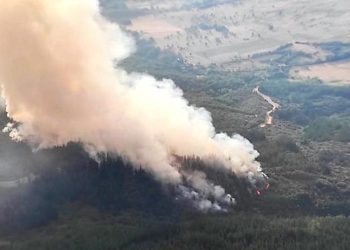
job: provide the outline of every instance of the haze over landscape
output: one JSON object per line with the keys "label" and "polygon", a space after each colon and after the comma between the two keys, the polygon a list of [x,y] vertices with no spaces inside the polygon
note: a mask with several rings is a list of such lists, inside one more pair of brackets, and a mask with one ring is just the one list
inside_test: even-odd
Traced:
{"label": "haze over landscape", "polygon": [[350,5],[347,1],[261,0],[164,0],[63,0],[54,2],[46,0],[0,1],[0,81],[2,97],[0,123],[3,132],[0,137],[0,249],[276,249],[348,249],[350,228],[350,63]]}

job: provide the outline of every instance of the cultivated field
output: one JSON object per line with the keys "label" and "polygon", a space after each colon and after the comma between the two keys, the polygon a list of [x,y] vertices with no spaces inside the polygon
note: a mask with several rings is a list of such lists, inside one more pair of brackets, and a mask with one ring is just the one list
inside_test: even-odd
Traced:
{"label": "cultivated field", "polygon": [[[317,42],[341,41],[350,42],[350,36],[348,29],[350,22],[350,18],[347,14],[350,10],[350,3],[346,0],[339,0],[335,4],[326,0],[314,1],[297,0],[285,1],[264,0],[260,1],[246,0],[239,3],[235,2],[223,4],[207,8],[185,8],[186,4],[184,1],[149,1],[142,1],[142,5],[137,1],[127,1],[129,8],[147,10],[148,15],[134,19],[128,29],[140,32],[144,37],[153,38],[160,48],[169,49],[179,54],[190,64],[201,64],[206,66],[212,63],[219,65],[230,65],[231,69],[238,70],[245,65],[230,64],[230,62],[249,57],[259,52],[269,51],[282,45],[296,41]],[[309,47],[299,45],[296,49],[311,52]],[[320,57],[325,56],[320,53]]]}
{"label": "cultivated field", "polygon": [[337,85],[350,85],[350,62],[349,61],[345,62],[329,63],[315,65],[310,67],[296,68],[292,69],[291,73],[295,78],[304,79],[313,78],[317,78],[324,82],[328,84]]}

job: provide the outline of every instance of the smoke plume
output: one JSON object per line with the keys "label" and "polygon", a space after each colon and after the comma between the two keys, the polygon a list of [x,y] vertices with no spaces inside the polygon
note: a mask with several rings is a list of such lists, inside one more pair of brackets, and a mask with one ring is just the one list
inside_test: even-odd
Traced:
{"label": "smoke plume", "polygon": [[[128,74],[121,68],[115,65],[130,54],[134,48],[134,42],[115,24],[109,22],[101,15],[97,0],[62,0],[58,1],[38,0],[0,0],[0,82],[8,116],[13,120],[5,129],[14,140],[25,141],[37,149],[65,145],[69,142],[80,142],[92,156],[105,152],[122,156],[136,166],[140,166],[152,174],[160,181],[180,186],[188,176],[184,176],[180,169],[172,164],[175,156],[198,156],[205,160],[221,162],[213,165],[233,172],[239,176],[246,176],[252,180],[264,177],[259,164],[256,160],[258,153],[248,141],[239,135],[229,136],[222,133],[216,134],[209,112],[202,108],[190,106],[184,98],[181,90],[170,80],[157,81],[154,77],[138,73]],[[207,181],[205,177],[197,173],[188,183],[203,196],[210,194],[223,201],[227,196],[224,190]]]}

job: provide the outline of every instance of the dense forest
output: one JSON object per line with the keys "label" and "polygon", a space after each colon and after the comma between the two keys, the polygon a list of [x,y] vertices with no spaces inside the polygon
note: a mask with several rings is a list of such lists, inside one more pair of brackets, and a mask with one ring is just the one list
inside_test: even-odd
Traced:
{"label": "dense forest", "polygon": [[[182,164],[185,168],[198,169],[207,173],[208,177],[236,196],[238,200],[237,206],[226,213],[202,213],[175,199],[176,191],[173,187],[160,184],[147,173],[116,156],[103,156],[100,162],[90,159],[79,144],[70,144],[65,147],[42,151],[34,154],[26,146],[19,144],[21,154],[27,155],[28,163],[34,176],[30,183],[14,189],[0,189],[0,249],[192,249],[348,249],[350,228],[350,199],[346,176],[337,166],[348,166],[349,158],[338,147],[317,149],[318,143],[341,143],[348,142],[350,96],[349,88],[326,86],[316,82],[307,82],[296,85],[290,84],[272,71],[263,81],[260,74],[223,72],[214,65],[207,68],[186,65],[178,56],[168,51],[162,51],[154,47],[151,41],[145,41],[137,38],[139,51],[121,63],[129,71],[147,72],[159,78],[171,78],[182,89],[192,105],[203,106],[212,112],[215,125],[218,131],[241,133],[254,143],[260,153],[259,160],[269,177],[271,188],[260,196],[251,191],[249,186],[235,176],[208,168],[200,159],[189,157],[182,159]],[[265,116],[255,117],[255,109],[263,106],[250,91],[260,82],[262,91],[277,99],[285,107],[277,112],[277,119],[282,122],[273,133],[259,127]],[[2,120],[3,126],[7,119],[3,116]]]}
{"label": "dense forest", "polygon": [[130,210],[137,210],[149,214],[159,215],[164,214],[172,214],[174,209],[173,200],[162,189],[159,183],[142,170],[134,168],[120,158],[111,158],[107,157],[99,163],[89,158],[81,146],[73,143],[64,148],[59,148],[41,153],[47,155],[51,159],[38,170],[39,175],[28,184],[7,192],[2,192],[0,206],[0,228],[5,231],[28,229],[44,225],[57,218],[61,206],[70,202],[81,202],[88,205],[93,206],[102,211],[106,210],[116,212]]}
{"label": "dense forest", "polygon": [[[117,152],[89,155],[81,143],[73,143],[48,149],[33,149],[25,142],[12,141],[5,130],[0,135],[0,250],[210,250],[320,250],[350,250],[350,85],[338,82],[328,84],[317,78],[300,78],[291,71],[323,64],[333,64],[350,61],[350,43],[326,40],[315,43],[281,40],[282,46],[260,50],[256,43],[273,46],[276,32],[294,39],[292,18],[288,28],[260,19],[275,13],[281,20],[292,11],[295,24],[300,31],[317,24],[324,2],[313,19],[304,19],[310,9],[295,8],[291,4],[270,2],[260,5],[253,0],[244,14],[219,4],[232,4],[243,5],[244,1],[234,0],[150,1],[101,0],[90,2],[86,9],[91,15],[95,6],[97,12],[88,20],[102,22],[103,29],[113,29],[98,14],[98,2],[103,16],[116,23],[136,41],[135,51],[127,58],[116,62],[118,71],[137,72],[151,75],[158,79],[171,79],[184,95],[184,103],[209,110],[216,133],[239,134],[248,139],[259,153],[256,159],[265,173],[263,180],[239,176],[230,171],[213,167],[214,161],[206,161],[193,155],[179,156],[168,146],[164,149],[171,157],[171,165],[182,174],[181,184],[162,183],[141,166],[133,165]],[[93,75],[104,67],[98,61],[85,69],[81,57],[86,50],[74,50],[73,41],[80,37],[82,46],[90,43],[83,35],[75,34],[72,40],[65,40],[66,31],[55,46],[34,46],[46,49],[44,54],[32,52],[39,57],[50,53],[44,61],[54,56],[53,67],[59,66],[65,72],[73,65],[72,77],[58,77],[57,82],[73,79],[75,85],[70,90],[79,92],[81,85],[89,76],[79,81],[82,71],[93,69]],[[63,6],[57,10],[67,26],[81,25],[78,14],[75,18],[67,17],[69,1],[62,1],[63,5],[50,5],[47,0],[32,5],[33,0],[29,2],[29,12],[12,11],[17,14],[30,13],[38,8],[38,12],[5,26],[6,34],[26,31],[27,23],[31,33],[49,34],[49,39],[27,40],[29,46],[40,40],[56,43],[56,31],[45,18],[51,19],[51,6]],[[204,196],[184,173],[200,173],[207,186],[222,190],[229,203],[222,207],[210,189]],[[29,69],[40,75],[37,82],[50,83],[52,70],[27,64]],[[4,103],[0,103],[0,129],[11,123],[8,133],[18,125],[7,116]],[[31,62],[32,51],[19,49],[24,56],[15,56],[15,68]],[[86,121],[98,120],[99,126],[113,130],[115,122],[107,127],[104,121],[120,121],[126,117],[112,114],[113,119],[102,120],[94,117]],[[139,116],[142,121],[132,119],[132,128],[141,127],[147,114],[140,114],[138,104],[130,116]],[[82,86],[84,96],[102,93],[103,82],[99,77],[97,91],[84,91],[92,85]],[[211,204],[218,205],[219,209],[202,209],[194,203],[203,198]],[[66,113],[65,94],[51,113]],[[114,109],[94,104],[94,112],[108,112]],[[90,32],[89,37],[111,42],[113,35],[99,39],[97,32]],[[321,24],[329,28],[333,22],[327,24],[326,19],[333,19],[337,10],[330,18],[325,13]],[[16,117],[16,108],[8,102],[9,116]],[[269,96],[279,107],[272,110],[271,104],[262,95]],[[154,136],[138,136],[129,147],[139,144],[139,138],[149,138]],[[166,43],[175,37],[178,50]],[[176,138],[181,146],[186,145],[188,138]],[[69,57],[65,58],[62,43],[69,48]],[[164,140],[165,130],[160,130],[162,135],[156,138],[157,143]],[[189,60],[184,51],[197,58],[201,62]],[[192,196],[185,196],[180,187],[187,188]],[[36,98],[40,87],[28,92]],[[131,27],[137,17],[142,27]],[[134,102],[126,102],[127,106],[121,106],[121,112],[127,113],[126,107]],[[243,44],[248,53],[240,51],[238,44]],[[348,21],[343,14],[339,20],[342,24]],[[104,132],[97,128],[99,137],[105,137]],[[91,113],[88,105],[86,110],[81,117]],[[236,160],[244,169],[245,160]],[[176,131],[176,125],[171,122],[171,132]],[[149,153],[148,143],[141,149]],[[214,56],[208,58],[206,53],[211,50]],[[60,119],[60,127],[69,125]],[[207,46],[211,39],[216,47]],[[166,112],[176,118],[177,112]],[[125,131],[126,138],[134,131]],[[10,40],[0,46],[6,48]],[[90,45],[87,51],[96,51]],[[23,111],[30,121],[31,115]],[[123,136],[110,136],[115,140]],[[166,28],[158,30],[157,24]],[[263,95],[256,94],[257,87]],[[73,61],[72,51],[78,62]],[[34,22],[22,22],[33,18]],[[8,17],[0,18],[7,23]],[[23,35],[14,35],[15,40]],[[23,25],[20,29],[12,26]],[[137,95],[136,100],[144,99]],[[270,114],[271,124],[267,122]],[[50,78],[44,81],[47,74]]]}
{"label": "dense forest", "polygon": [[[120,158],[112,160],[109,156],[99,164],[88,158],[79,145],[71,144],[66,147],[48,153],[66,161],[57,161],[58,165],[41,171],[41,175],[27,186],[2,195],[2,200],[0,209],[1,233],[9,239],[16,238],[14,243],[3,245],[2,249],[157,249],[347,249],[349,242],[347,235],[350,231],[350,220],[344,216],[314,216],[316,212],[311,200],[306,196],[300,196],[294,200],[283,199],[270,192],[261,197],[252,196],[245,185],[234,177],[205,167],[200,159],[191,157],[182,159],[184,167],[205,170],[211,178],[220,182],[228,190],[235,191],[240,199],[237,207],[228,213],[208,214],[196,211],[184,204],[176,202],[173,198],[173,189],[162,186],[146,173],[139,169],[132,168]],[[292,151],[294,146],[287,145]]]}

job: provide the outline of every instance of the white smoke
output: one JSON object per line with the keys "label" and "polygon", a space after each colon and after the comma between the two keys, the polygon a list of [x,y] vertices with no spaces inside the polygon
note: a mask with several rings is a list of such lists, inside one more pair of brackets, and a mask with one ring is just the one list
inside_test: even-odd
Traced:
{"label": "white smoke", "polygon": [[183,197],[192,202],[194,206],[203,211],[218,211],[225,212],[229,209],[236,204],[236,200],[232,196],[231,194],[227,194],[224,188],[209,181],[204,173],[200,171],[195,171],[191,172],[187,171],[183,171],[181,172],[185,179],[185,185],[189,185],[187,186],[181,185],[177,188],[180,194],[180,198]]}
{"label": "white smoke", "polygon": [[[4,129],[13,139],[25,141],[39,149],[65,145],[69,142],[81,142],[92,155],[103,152],[121,155],[136,166],[141,166],[162,182],[181,185],[183,177],[179,169],[171,164],[174,155],[182,156],[193,155],[198,156],[209,161],[213,159],[221,163],[212,166],[220,166],[233,172],[239,176],[248,176],[252,179],[262,178],[261,166],[255,159],[259,154],[247,140],[238,135],[216,134],[209,112],[202,108],[190,106],[184,98],[181,90],[170,80],[157,81],[154,77],[138,73],[128,74],[121,68],[115,67],[115,63],[128,56],[133,49],[135,43],[116,24],[112,24],[101,16],[97,0],[62,0],[58,1],[38,0],[0,0],[0,81],[8,115],[14,122]],[[191,177],[192,188],[202,191],[200,195],[212,195],[219,200],[225,199],[225,192],[219,187],[207,182],[205,178]],[[204,202],[200,207],[209,207],[208,202]],[[218,205],[214,203],[210,207]]]}

